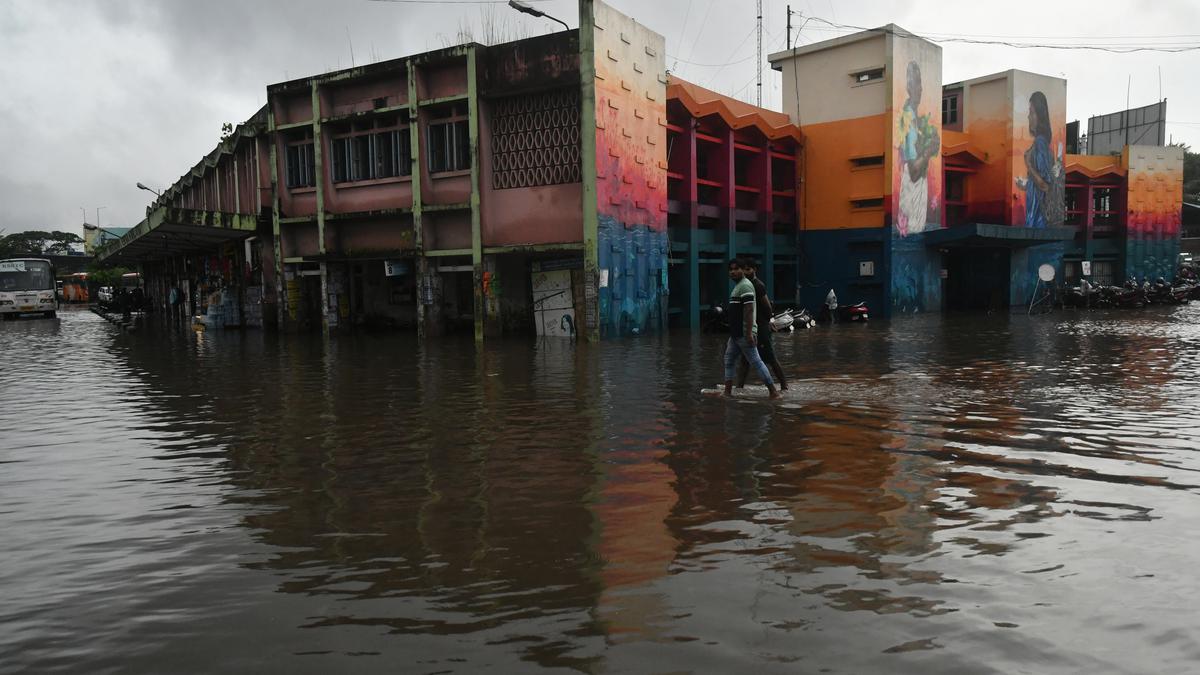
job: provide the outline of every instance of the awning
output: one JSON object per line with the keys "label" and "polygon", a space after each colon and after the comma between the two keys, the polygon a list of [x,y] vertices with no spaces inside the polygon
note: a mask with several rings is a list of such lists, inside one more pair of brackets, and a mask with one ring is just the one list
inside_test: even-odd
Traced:
{"label": "awning", "polygon": [[1061,241],[1069,241],[1075,238],[1077,230],[1072,227],[1040,228],[1009,226],[981,223],[974,223],[925,232],[925,244],[929,247],[997,247],[1020,248]]}
{"label": "awning", "polygon": [[116,241],[110,243],[97,253],[96,261],[110,264],[128,264],[162,259],[178,255],[213,252],[228,242],[244,239],[254,234],[257,227],[256,215],[239,214],[159,207],[144,220]]}

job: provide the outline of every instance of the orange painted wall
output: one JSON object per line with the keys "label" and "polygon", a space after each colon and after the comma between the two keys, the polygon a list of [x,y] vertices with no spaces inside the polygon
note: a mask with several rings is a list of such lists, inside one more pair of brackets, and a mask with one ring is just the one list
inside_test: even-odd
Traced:
{"label": "orange painted wall", "polygon": [[[850,201],[857,199],[884,199],[885,183],[884,167],[890,156],[886,144],[886,135],[889,118],[885,113],[860,118],[803,126],[806,143],[802,230],[832,230],[883,226],[885,213],[883,205],[876,209],[853,209]],[[884,156],[884,164],[856,169],[850,157]]]}
{"label": "orange painted wall", "polygon": [[1183,168],[1182,153],[1176,148],[1167,148],[1143,146],[1127,146],[1122,157],[1122,166],[1127,170],[1127,230],[1131,236],[1140,235],[1146,238],[1170,238],[1179,236],[1182,213],[1182,198]]}

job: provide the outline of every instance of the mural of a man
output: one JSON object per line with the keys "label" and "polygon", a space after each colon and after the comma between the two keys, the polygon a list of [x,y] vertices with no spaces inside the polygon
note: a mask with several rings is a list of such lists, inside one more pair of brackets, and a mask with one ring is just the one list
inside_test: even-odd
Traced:
{"label": "mural of a man", "polygon": [[900,179],[900,197],[897,218],[897,228],[901,236],[921,232],[926,228],[929,206],[928,169],[930,161],[941,150],[937,127],[930,121],[930,114],[919,115],[920,104],[923,93],[920,68],[917,62],[909,61],[907,68],[906,81],[907,97],[899,118],[898,138],[900,142],[898,150],[901,174]]}
{"label": "mural of a man", "polygon": [[1034,140],[1024,154],[1027,176],[1016,178],[1017,186],[1025,191],[1025,227],[1041,228],[1061,226],[1065,213],[1064,190],[1064,176],[1060,144],[1057,157],[1052,149],[1052,129],[1046,96],[1039,90],[1030,95],[1028,117],[1029,131]]}

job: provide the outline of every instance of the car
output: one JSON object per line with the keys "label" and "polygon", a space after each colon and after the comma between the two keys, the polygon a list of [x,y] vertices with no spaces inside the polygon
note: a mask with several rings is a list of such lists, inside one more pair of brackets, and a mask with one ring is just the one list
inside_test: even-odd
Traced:
{"label": "car", "polygon": [[98,299],[100,303],[111,303],[114,298],[113,288],[108,286],[99,287],[98,294]]}

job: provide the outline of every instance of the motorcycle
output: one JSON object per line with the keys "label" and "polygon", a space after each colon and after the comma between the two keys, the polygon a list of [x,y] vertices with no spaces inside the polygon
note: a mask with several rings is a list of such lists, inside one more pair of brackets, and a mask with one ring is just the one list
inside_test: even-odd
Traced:
{"label": "motorcycle", "polygon": [[831,289],[827,295],[820,312],[819,320],[823,322],[837,321],[844,322],[865,321],[869,319],[869,310],[865,302],[861,302],[850,305],[839,305],[835,292]]}
{"label": "motorcycle", "polygon": [[771,321],[771,327],[774,332],[790,332],[797,328],[806,329],[815,326],[816,322],[811,317],[805,309],[794,310],[788,309],[775,315]]}

